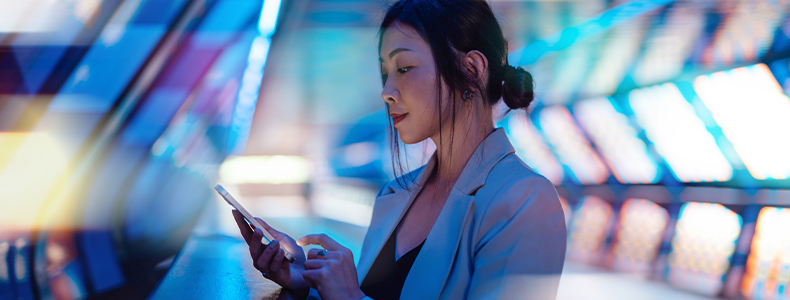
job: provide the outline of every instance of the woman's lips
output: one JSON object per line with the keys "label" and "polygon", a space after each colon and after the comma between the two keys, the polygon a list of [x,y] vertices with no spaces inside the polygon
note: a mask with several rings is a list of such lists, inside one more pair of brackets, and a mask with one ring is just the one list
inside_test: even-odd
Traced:
{"label": "woman's lips", "polygon": [[405,118],[408,113],[404,113],[406,114],[391,114],[391,116],[393,119],[393,124],[396,125]]}

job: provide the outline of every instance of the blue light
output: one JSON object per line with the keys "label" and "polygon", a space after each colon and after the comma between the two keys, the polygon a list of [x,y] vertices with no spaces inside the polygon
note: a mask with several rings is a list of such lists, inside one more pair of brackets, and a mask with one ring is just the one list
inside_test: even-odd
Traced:
{"label": "blue light", "polygon": [[611,27],[615,26],[644,14],[664,5],[674,2],[674,0],[634,0],[614,7],[587,21],[575,26],[567,28],[558,33],[544,39],[532,42],[523,48],[514,50],[509,53],[508,58],[510,64],[518,66],[525,65],[529,65],[535,62],[544,55],[552,51],[557,51],[565,49],[574,43],[604,31]]}
{"label": "blue light", "polygon": [[259,91],[269,50],[271,45],[271,37],[274,33],[280,8],[281,0],[267,0],[263,3],[260,18],[258,24],[258,28],[260,35],[253,40],[248,57],[248,64],[243,76],[238,96],[238,100],[233,114],[233,118],[227,144],[228,153],[242,153],[246,147],[252,121],[259,94]]}

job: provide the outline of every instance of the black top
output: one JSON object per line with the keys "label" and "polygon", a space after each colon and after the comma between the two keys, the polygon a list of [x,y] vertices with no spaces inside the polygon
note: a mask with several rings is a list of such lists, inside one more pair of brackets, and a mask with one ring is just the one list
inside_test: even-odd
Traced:
{"label": "black top", "polygon": [[396,260],[396,235],[394,230],[369,270],[360,287],[363,292],[367,296],[377,300],[394,299],[399,299],[405,280],[411,268],[425,241]]}

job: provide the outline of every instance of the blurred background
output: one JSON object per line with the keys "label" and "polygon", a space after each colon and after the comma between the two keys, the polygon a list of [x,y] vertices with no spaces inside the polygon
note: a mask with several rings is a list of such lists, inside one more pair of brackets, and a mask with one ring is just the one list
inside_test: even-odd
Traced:
{"label": "blurred background", "polygon": [[[255,215],[296,238],[309,233],[326,233],[359,254],[378,188],[393,177],[379,73],[376,33],[388,0],[0,0],[0,299],[112,299],[228,297],[276,298],[278,287],[255,273],[228,207],[211,188],[220,182]],[[564,206],[569,230],[567,260],[558,299],[790,299],[790,34],[788,0],[491,0],[509,43],[509,62],[531,71],[535,79],[538,99],[529,112],[496,110],[497,126],[505,128],[519,156],[555,184]],[[423,143],[405,147],[408,169],[419,167],[432,153],[434,145]]]}

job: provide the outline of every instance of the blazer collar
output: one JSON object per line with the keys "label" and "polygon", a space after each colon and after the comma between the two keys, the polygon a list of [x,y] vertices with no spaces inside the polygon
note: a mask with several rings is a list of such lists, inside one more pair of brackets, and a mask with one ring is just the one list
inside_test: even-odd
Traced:
{"label": "blazer collar", "polygon": [[[504,157],[515,152],[503,129],[498,128],[485,139],[477,148],[465,166],[436,222],[432,228],[425,245],[418,256],[418,260],[441,258],[434,262],[448,268],[445,272],[449,272],[449,266],[450,261],[443,261],[455,255],[447,255],[448,251],[455,253],[460,239],[460,232],[466,222],[473,195],[483,185],[492,168]],[[399,222],[434,168],[437,160],[435,153],[425,166],[406,176],[416,176],[414,183],[408,191],[394,181],[390,182],[383,190],[376,202],[373,213],[373,220],[378,220],[369,227],[363,246],[363,254],[360,258],[357,269],[359,283],[361,284],[385,242]],[[443,285],[447,273],[443,276],[432,278],[443,282],[437,284]],[[411,280],[427,280],[419,276],[408,276],[416,278]],[[409,273],[422,272],[419,266],[416,271]]]}
{"label": "blazer collar", "polygon": [[467,163],[455,185],[456,188],[468,195],[473,195],[479,188],[483,186],[492,168],[502,159],[506,156],[515,152],[514,148],[510,142],[502,128],[498,128],[486,137],[476,149]]}
{"label": "blazer collar", "polygon": [[467,163],[449,196],[440,214],[432,228],[405,281],[400,299],[434,299],[439,298],[456,259],[462,236],[462,232],[473,217],[474,195],[478,189],[484,185],[489,173],[498,162],[508,155],[515,152],[503,130],[499,128],[489,135],[477,148]]}
{"label": "blazer collar", "polygon": [[[474,194],[479,188],[483,186],[492,168],[504,157],[515,152],[514,148],[507,137],[503,128],[497,128],[485,138],[473,153],[456,182],[454,187],[469,195]],[[426,165],[416,171],[405,175],[406,182],[411,182],[414,177],[414,183],[410,188],[411,191],[419,191],[427,180],[437,161],[435,152]],[[389,190],[384,190],[383,195],[393,193],[399,193],[406,190],[395,181],[389,182]]]}

